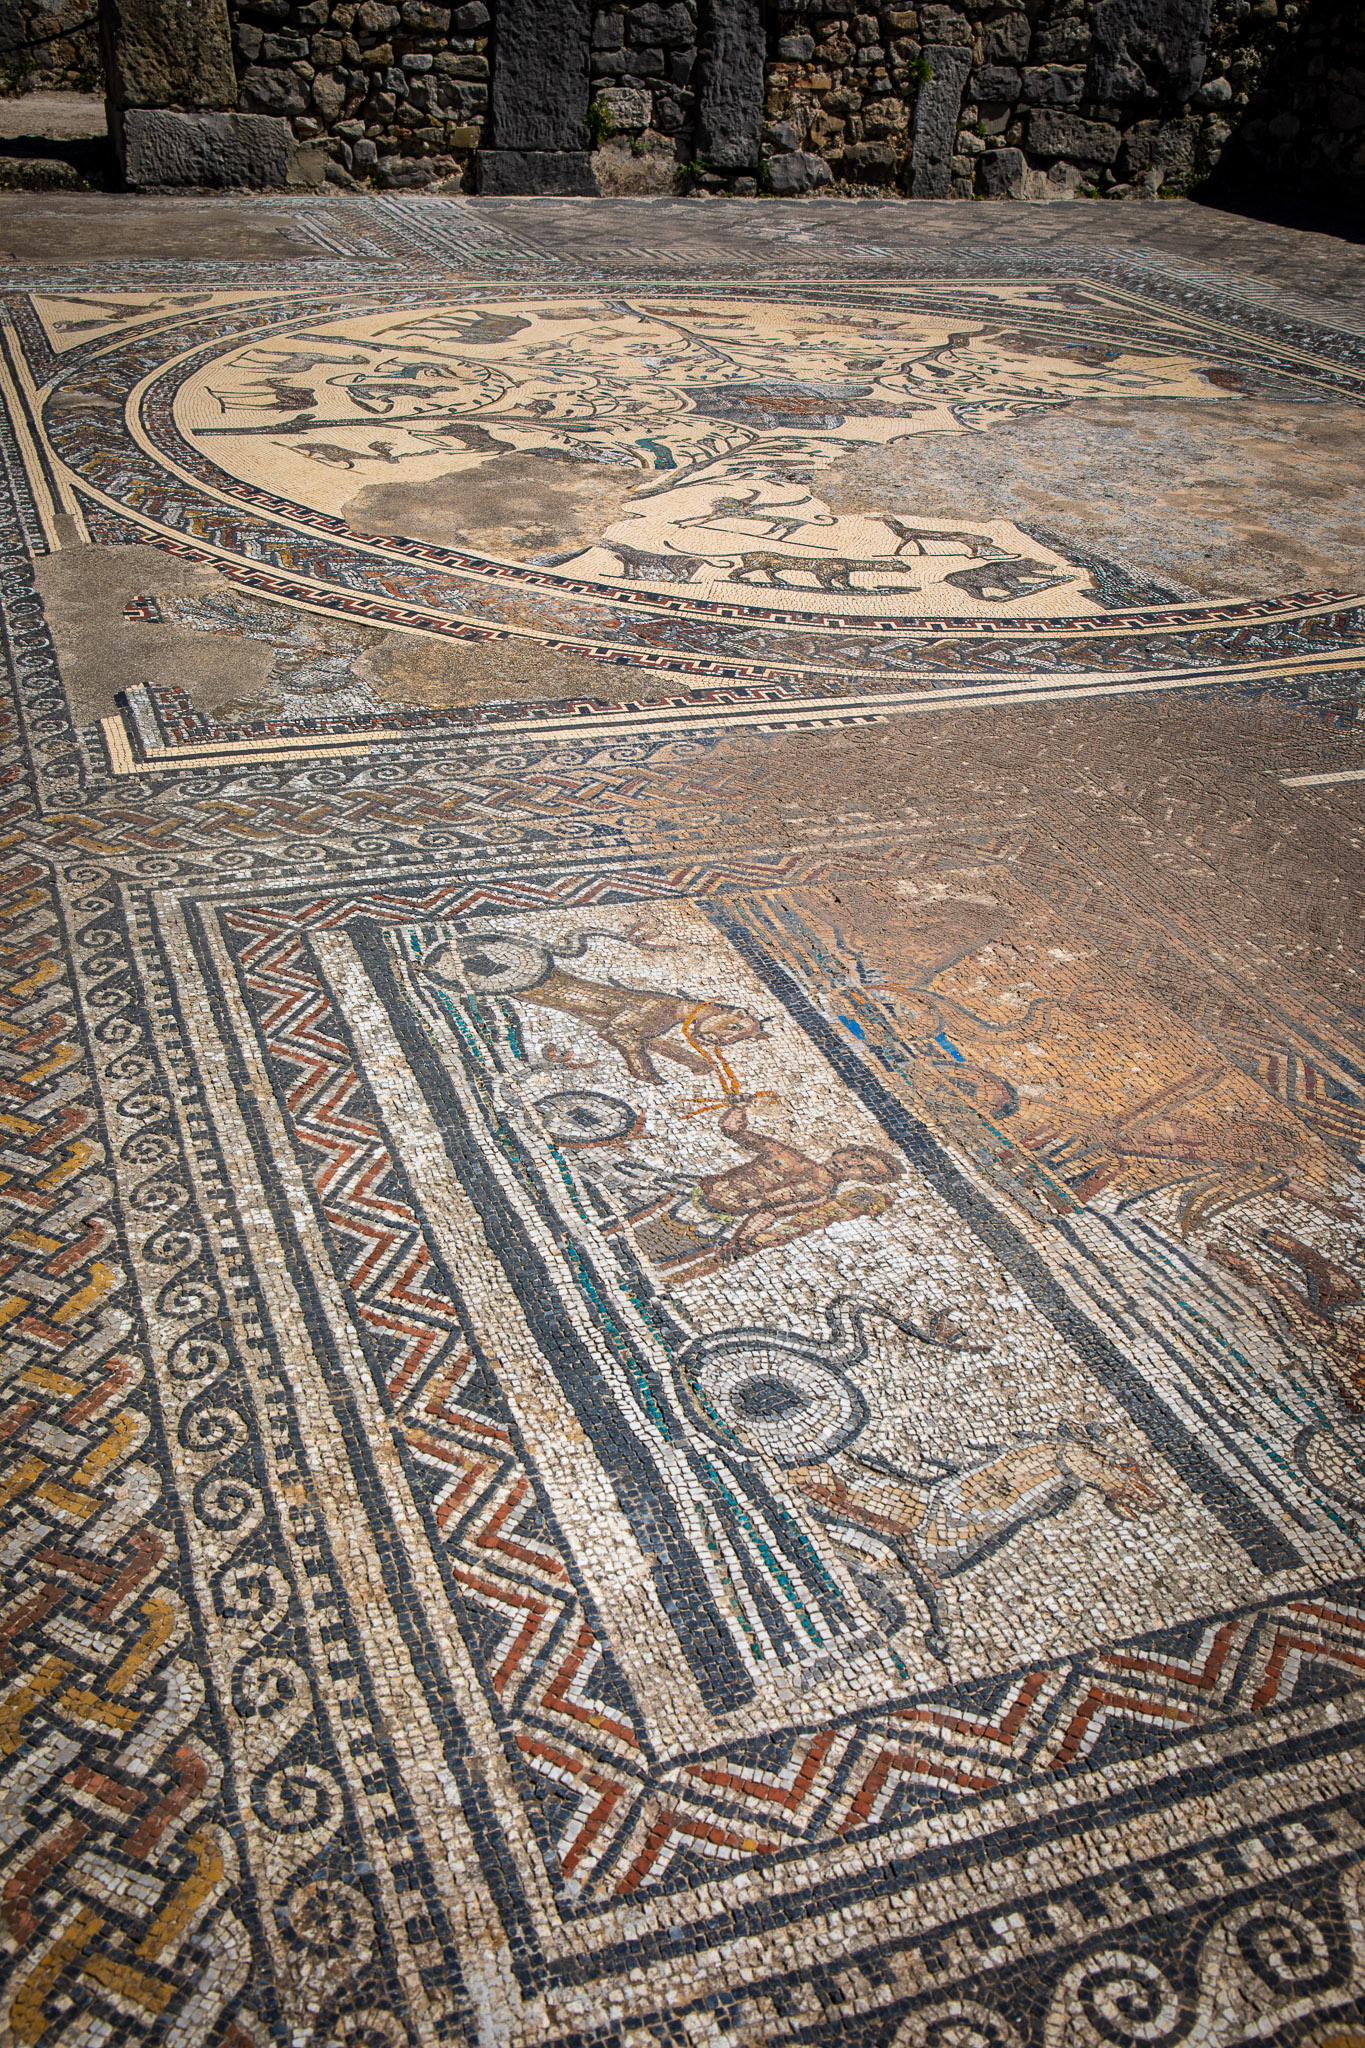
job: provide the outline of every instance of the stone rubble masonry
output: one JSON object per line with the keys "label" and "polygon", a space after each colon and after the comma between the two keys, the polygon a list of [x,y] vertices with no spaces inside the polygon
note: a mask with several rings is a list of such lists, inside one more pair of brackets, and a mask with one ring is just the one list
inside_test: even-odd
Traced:
{"label": "stone rubble masonry", "polygon": [[0,0],[0,91],[7,95],[38,91],[65,90],[90,93],[102,90],[103,72],[99,32],[90,0],[9,0]]}
{"label": "stone rubble masonry", "polygon": [[237,81],[232,63],[227,0],[103,0],[100,10],[107,98],[111,109],[137,108],[203,110],[227,110],[237,103]]}
{"label": "stone rubble masonry", "polygon": [[[125,106],[274,119],[301,148],[285,159],[263,128],[143,127],[135,161],[168,173],[175,162],[202,167],[221,143],[220,178],[261,183],[285,160],[294,179],[321,165],[333,183],[495,192],[597,190],[672,190],[905,193],[920,196],[1045,199],[1083,194],[1144,198],[1225,178],[1359,199],[1365,189],[1365,9],[1359,0],[950,0],[900,6],[869,0],[438,0],[225,0],[190,0],[169,36],[170,0],[111,0],[115,117]],[[39,21],[77,20],[82,0],[0,0],[0,67]],[[583,122],[595,98],[594,148]]]}
{"label": "stone rubble masonry", "polygon": [[[1222,151],[1324,0],[953,0],[953,4],[887,5],[875,0],[789,0],[772,13],[766,76],[763,177],[772,190],[903,191],[914,197],[1044,199],[1090,194],[1136,199],[1189,191],[1214,174]],[[1319,92],[1318,126],[1340,128],[1356,107],[1365,140],[1365,70],[1340,74],[1330,114]],[[1361,44],[1360,0],[1325,0],[1355,24],[1355,46]],[[785,154],[799,152],[804,164],[794,179],[777,170]],[[816,180],[807,166],[811,158],[829,167],[829,180]],[[1287,132],[1297,115],[1292,108],[1279,124]],[[1317,39],[1329,57],[1332,36]]]}

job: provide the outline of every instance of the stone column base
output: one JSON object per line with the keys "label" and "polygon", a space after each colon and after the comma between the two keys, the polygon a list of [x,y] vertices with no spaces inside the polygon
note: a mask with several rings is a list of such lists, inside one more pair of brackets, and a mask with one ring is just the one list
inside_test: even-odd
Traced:
{"label": "stone column base", "polygon": [[598,196],[599,188],[589,151],[480,149],[477,156],[478,193],[489,196],[557,195],[572,196]]}
{"label": "stone column base", "polygon": [[272,187],[320,184],[324,173],[325,153],[298,145],[285,118],[229,112],[194,112],[158,109],[130,108],[112,113],[111,130],[123,178],[133,188],[168,186],[215,187]]}

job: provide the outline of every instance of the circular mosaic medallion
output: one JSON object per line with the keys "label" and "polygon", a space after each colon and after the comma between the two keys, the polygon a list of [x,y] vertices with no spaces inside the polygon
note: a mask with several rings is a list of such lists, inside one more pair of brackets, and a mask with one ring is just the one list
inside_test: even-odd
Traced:
{"label": "circular mosaic medallion", "polygon": [[[1222,530],[1180,504],[1190,479],[1162,467],[1206,464],[1227,422],[1362,404],[1365,377],[1321,354],[1094,283],[979,283],[639,290],[598,297],[578,288],[209,295],[202,313],[116,315],[57,364],[44,421],[97,539],[156,539],[227,577],[235,595],[182,601],[173,622],[268,638],[261,608],[297,608],[275,669],[283,704],[312,692],[324,721],[367,702],[339,619],[401,636],[426,679],[414,703],[467,706],[507,695],[504,683],[441,696],[439,642],[463,678],[480,649],[515,696],[632,713],[702,697],[717,721],[796,722],[817,705],[850,718],[970,694],[1027,697],[1326,675],[1365,656],[1365,613],[1350,590],[1239,583],[1225,596],[1193,569]],[[1146,540],[1126,564],[1107,555],[1104,506],[1121,479]]]}

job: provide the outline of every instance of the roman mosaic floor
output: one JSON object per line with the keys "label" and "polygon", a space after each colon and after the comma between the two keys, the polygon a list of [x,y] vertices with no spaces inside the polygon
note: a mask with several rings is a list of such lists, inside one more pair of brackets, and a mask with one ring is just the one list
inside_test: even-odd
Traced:
{"label": "roman mosaic floor", "polygon": [[692,202],[527,205],[303,197],[243,202],[15,199],[0,219],[0,582],[7,662],[0,800],[0,2039],[30,2048],[371,2048],[823,2044],[823,2048],[1365,2048],[1365,918],[1365,259],[1348,245],[1175,206],[1018,208]]}

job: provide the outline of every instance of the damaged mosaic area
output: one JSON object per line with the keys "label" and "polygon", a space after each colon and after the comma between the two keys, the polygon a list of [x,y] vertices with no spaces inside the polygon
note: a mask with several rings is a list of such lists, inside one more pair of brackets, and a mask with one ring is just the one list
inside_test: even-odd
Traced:
{"label": "damaged mosaic area", "polygon": [[[9,294],[0,579],[10,663],[0,841],[0,1558],[0,2035],[34,2048],[766,2043],[831,2048],[1358,2048],[1365,2039],[1365,1290],[1358,816],[1290,785],[1358,775],[1365,636],[1351,430],[1362,396],[1359,345],[1110,276],[806,285],[450,279],[348,271],[329,293],[282,264],[269,285],[185,266],[173,289],[122,290],[94,277]],[[1075,462],[1109,436],[1112,494],[1085,528]],[[1308,510],[1293,480],[1339,443],[1341,461]],[[1235,493],[1271,470],[1257,524],[1236,525]]]}

